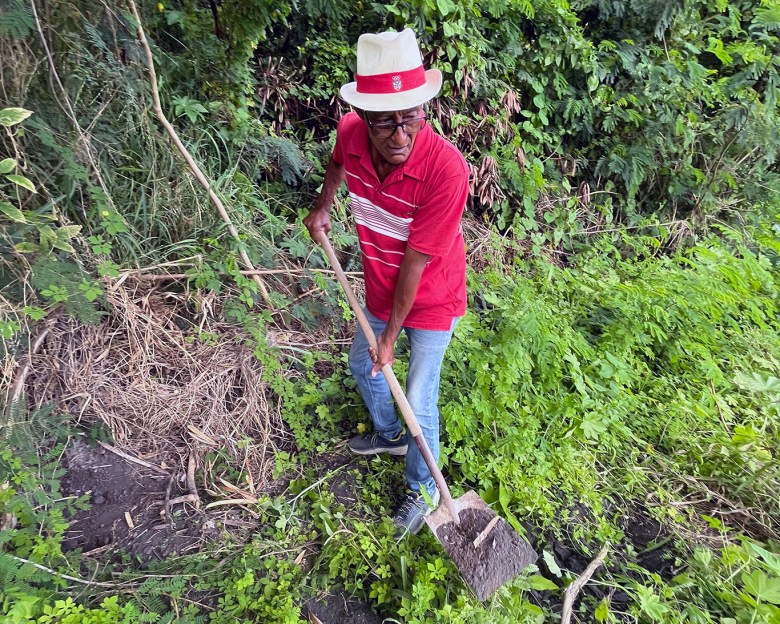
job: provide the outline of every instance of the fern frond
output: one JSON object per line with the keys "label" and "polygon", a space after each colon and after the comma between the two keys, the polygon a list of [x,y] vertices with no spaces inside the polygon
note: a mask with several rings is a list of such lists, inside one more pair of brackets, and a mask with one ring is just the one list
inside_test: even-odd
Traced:
{"label": "fern frond", "polygon": [[11,582],[17,575],[22,564],[16,559],[0,551],[0,585],[5,586],[10,586]]}
{"label": "fern frond", "polygon": [[[23,395],[18,402],[8,405],[2,415],[0,422],[0,438],[7,447],[22,455],[30,455],[35,454],[45,438],[57,439],[67,431],[67,427],[63,419],[54,414],[55,407],[53,403],[45,405],[29,414],[26,400]],[[48,457],[44,459],[53,459],[53,457]]]}
{"label": "fern frond", "polygon": [[752,22],[753,24],[762,26],[768,30],[772,31],[776,30],[780,30],[780,5],[775,4],[773,5],[761,7],[756,9]]}
{"label": "fern frond", "polygon": [[35,26],[32,12],[28,4],[20,0],[6,0],[0,3],[0,13],[3,17],[0,20],[0,36],[7,35],[19,39],[27,38],[33,31]]}
{"label": "fern frond", "polygon": [[279,137],[264,137],[257,142],[262,154],[268,161],[277,162],[283,179],[288,185],[295,185],[302,179],[304,174],[308,167],[308,162],[297,144],[289,140]]}
{"label": "fern frond", "polygon": [[661,39],[674,20],[678,3],[674,1],[668,1],[664,3],[655,25],[654,34],[656,38]]}
{"label": "fern frond", "polygon": [[157,595],[148,595],[143,598],[145,610],[158,614],[164,613],[168,611],[167,605],[161,596]]}
{"label": "fern frond", "polygon": [[137,616],[139,623],[160,624],[171,622],[173,617],[175,617],[175,614],[169,614],[161,618],[159,612],[155,611],[146,611]]}
{"label": "fern frond", "polygon": [[110,67],[108,71],[115,71],[119,68],[119,64],[116,59],[114,54],[95,26],[89,23],[85,23],[84,27],[90,42],[103,53],[105,59]]}

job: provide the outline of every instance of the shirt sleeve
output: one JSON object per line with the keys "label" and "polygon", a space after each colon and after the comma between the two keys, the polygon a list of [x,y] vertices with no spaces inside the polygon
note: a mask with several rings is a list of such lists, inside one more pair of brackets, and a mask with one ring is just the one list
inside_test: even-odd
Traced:
{"label": "shirt sleeve", "polygon": [[449,166],[443,176],[435,176],[428,186],[430,192],[415,214],[411,224],[408,242],[409,246],[421,253],[434,256],[442,256],[447,254],[461,233],[461,221],[469,190],[467,165],[458,153],[458,158]]}

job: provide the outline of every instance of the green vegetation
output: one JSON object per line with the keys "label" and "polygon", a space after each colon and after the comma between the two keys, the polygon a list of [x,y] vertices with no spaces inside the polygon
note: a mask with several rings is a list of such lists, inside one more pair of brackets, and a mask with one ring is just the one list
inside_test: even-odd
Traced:
{"label": "green vegetation", "polygon": [[[0,621],[13,623],[224,622],[306,622],[306,600],[330,591],[352,594],[392,621],[415,623],[541,622],[559,620],[564,591],[606,542],[611,545],[605,564],[577,598],[583,622],[780,623],[779,439],[780,397],[778,111],[780,51],[780,3],[765,2],[463,2],[420,0],[391,3],[222,1],[141,3],[141,17],[153,50],[164,112],[227,206],[241,239],[233,238],[157,123],[130,6],[7,1],[0,27],[3,98],[0,164],[0,397]],[[431,110],[433,124],[460,146],[472,168],[474,189],[467,220],[470,307],[448,352],[442,386],[443,462],[454,493],[475,488],[515,527],[538,539],[539,564],[483,604],[474,599],[430,533],[394,544],[388,517],[403,468],[391,460],[328,464],[335,444],[367,422],[343,360],[352,316],[299,224],[322,176],[338,111],[333,95],[351,76],[358,34],[406,25],[418,31],[425,57],[445,73],[444,95]],[[201,457],[196,480],[204,506],[240,498],[230,518],[201,507],[199,518],[218,523],[219,538],[206,540],[198,551],[143,563],[125,552],[101,559],[63,547],[70,517],[91,505],[89,494],[63,495],[64,457],[76,440],[114,439],[128,450],[142,449],[148,434],[74,399],[64,369],[47,378],[44,356],[56,361],[57,345],[84,335],[95,341],[94,360],[108,362],[123,332],[154,341],[133,324],[159,313],[171,343],[188,355],[244,347],[262,376],[255,402],[267,406],[266,426],[201,430],[167,429],[152,446],[175,469],[182,448]],[[337,209],[334,237],[349,270],[358,270],[346,208]],[[164,389],[179,383],[158,347],[147,381]],[[256,281],[241,273],[241,250],[262,269],[272,307],[266,306]],[[135,271],[185,273],[187,278],[150,283],[131,274]],[[76,329],[108,325],[113,333],[105,343]],[[346,483],[358,500],[347,504],[338,489]],[[187,312],[170,316],[164,302],[173,300]],[[225,399],[240,415],[245,395]],[[645,525],[658,529],[645,540],[636,534]],[[222,520],[252,523],[243,533]],[[264,469],[250,466],[250,448]]]}

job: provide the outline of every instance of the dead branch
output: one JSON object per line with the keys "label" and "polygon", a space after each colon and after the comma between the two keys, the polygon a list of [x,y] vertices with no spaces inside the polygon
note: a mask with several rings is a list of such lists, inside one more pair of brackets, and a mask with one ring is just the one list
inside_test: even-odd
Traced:
{"label": "dead branch", "polygon": [[[248,276],[263,275],[281,275],[292,274],[317,273],[331,275],[335,273],[331,270],[323,269],[255,269],[253,270],[242,270],[238,272],[242,275]],[[121,271],[121,276],[132,276],[141,280],[158,282],[185,279],[194,276],[183,273],[169,274],[157,274],[153,275],[144,273],[139,270]],[[347,272],[345,275],[362,278],[363,272]],[[221,276],[230,274],[224,272],[216,273]]]}
{"label": "dead branch", "polygon": [[588,566],[582,574],[571,584],[565,589],[563,607],[561,620],[561,624],[569,624],[572,614],[574,601],[582,588],[590,579],[595,572],[602,564],[608,552],[610,544],[606,542],[596,557]]}
{"label": "dead branch", "polygon": [[473,546],[475,549],[479,547],[500,520],[501,519],[499,516],[495,516],[473,541]]}
{"label": "dead branch", "polygon": [[196,509],[199,509],[200,505],[200,499],[197,490],[195,480],[196,460],[193,452],[191,452],[188,459],[188,465],[186,475],[186,481],[190,495],[193,499]]}
{"label": "dead branch", "polygon": [[32,359],[39,349],[49,332],[48,328],[42,331],[33,343],[27,358],[13,386],[10,402],[12,404],[17,403],[19,400],[25,384],[26,379],[31,367]]}
{"label": "dead branch", "polygon": [[172,515],[171,514],[171,495],[174,478],[174,473],[171,473],[168,482],[166,489],[165,498],[164,504],[162,512],[167,522],[171,522]]}
{"label": "dead branch", "polygon": [[204,508],[204,510],[208,509],[212,509],[216,507],[230,505],[235,505],[240,507],[254,518],[257,519],[261,516],[247,507],[246,506],[254,503],[251,499],[241,499],[229,499],[210,502]]}
{"label": "dead branch", "polygon": [[[152,53],[146,38],[140,17],[134,0],[128,0],[131,10],[136,21],[139,41],[145,52],[155,115],[163,126],[198,181],[207,192],[212,202],[216,207],[230,234],[239,244],[239,254],[244,265],[250,270],[255,269],[241,242],[239,234],[232,221],[222,201],[213,189],[213,187],[180,139],[175,129],[165,116],[162,109],[157,84],[157,78]],[[252,276],[259,289],[265,303],[269,308],[273,309],[265,283],[257,273]]]}
{"label": "dead branch", "polygon": [[193,503],[197,506],[200,502],[199,496],[191,494],[187,494],[170,500],[168,503],[171,507],[176,504],[188,503]]}
{"label": "dead branch", "polygon": [[96,586],[110,588],[115,588],[119,585],[113,583],[94,581],[89,581],[61,573],[40,564],[12,555],[7,555],[11,558],[24,564],[29,564],[38,569],[63,579],[75,582],[89,586]]}

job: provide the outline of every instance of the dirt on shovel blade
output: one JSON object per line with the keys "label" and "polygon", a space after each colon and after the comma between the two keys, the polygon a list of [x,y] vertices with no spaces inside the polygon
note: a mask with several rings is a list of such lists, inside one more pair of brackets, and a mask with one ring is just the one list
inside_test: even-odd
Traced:
{"label": "dirt on shovel blade", "polygon": [[507,523],[500,518],[486,538],[475,548],[473,542],[495,516],[493,512],[480,509],[464,509],[459,513],[460,525],[451,522],[441,525],[436,531],[437,538],[455,563],[464,579],[474,590],[479,600],[484,601],[501,586],[514,578],[525,568],[536,561],[538,556],[526,541]]}

